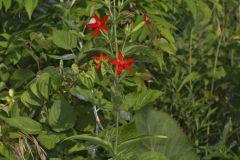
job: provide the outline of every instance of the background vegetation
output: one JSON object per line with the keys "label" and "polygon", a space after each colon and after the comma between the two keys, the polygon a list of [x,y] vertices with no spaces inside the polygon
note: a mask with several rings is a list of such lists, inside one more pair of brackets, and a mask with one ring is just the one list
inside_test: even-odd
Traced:
{"label": "background vegetation", "polygon": [[[30,0],[0,0],[0,155],[0,159],[49,159],[54,160],[63,159],[70,160],[93,159],[124,159],[159,160],[163,159],[176,160],[192,160],[196,159],[217,160],[240,160],[240,91],[240,5],[239,0],[111,0],[50,0],[46,1]],[[96,71],[95,66],[96,62],[91,60],[91,56],[96,55],[101,51],[115,59],[115,49],[119,49],[125,55],[136,59],[133,66],[135,72],[124,71],[120,77],[121,81],[114,85],[116,76],[110,73],[114,68],[108,69],[109,65],[104,62],[100,71]],[[103,31],[97,38],[93,38],[93,30],[86,27],[95,12],[101,19],[106,15],[110,16],[106,24],[109,28],[108,32]],[[148,18],[150,23],[144,23],[144,16]]]}

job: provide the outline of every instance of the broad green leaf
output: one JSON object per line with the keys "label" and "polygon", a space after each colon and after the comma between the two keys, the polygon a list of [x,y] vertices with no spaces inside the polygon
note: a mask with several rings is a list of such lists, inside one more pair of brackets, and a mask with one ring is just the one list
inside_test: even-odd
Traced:
{"label": "broad green leaf", "polygon": [[48,100],[49,96],[50,79],[50,74],[48,73],[42,73],[40,76],[39,80],[38,78],[37,86],[38,90],[45,99]]}
{"label": "broad green leaf", "polygon": [[28,15],[29,19],[31,19],[32,14],[35,9],[36,8],[38,4],[38,0],[25,0],[25,6],[24,6]]}
{"label": "broad green leaf", "polygon": [[32,85],[31,83],[30,89],[33,94],[39,99],[42,99],[43,98],[40,93],[37,87],[37,83],[33,83]]}
{"label": "broad green leaf", "polygon": [[59,141],[60,143],[60,137],[58,135],[50,134],[40,134],[37,138],[38,140],[41,144],[42,145],[49,150],[55,148],[56,145]]}
{"label": "broad green leaf", "polygon": [[83,89],[78,86],[76,87],[71,90],[72,95],[76,96],[77,98],[81,100],[88,101],[92,100],[93,96],[93,92],[92,94],[91,90],[85,89]]}
{"label": "broad green leaf", "polygon": [[54,131],[59,132],[64,131],[70,129],[75,125],[76,117],[76,112],[73,106],[69,104],[63,96],[61,96],[57,99],[55,100],[49,111],[48,120],[49,124],[52,128]]}
{"label": "broad green leaf", "polygon": [[53,43],[57,45],[58,47],[69,50],[70,49],[77,47],[77,36],[69,31],[59,30],[55,30],[53,33]]}
{"label": "broad green leaf", "polygon": [[24,105],[28,107],[35,106],[40,106],[42,105],[42,101],[34,95],[31,91],[32,90],[28,90],[24,92],[21,96],[21,100]]}
{"label": "broad green leaf", "polygon": [[150,135],[154,134],[161,135],[166,135],[168,139],[151,139],[142,141],[138,146],[138,151],[139,153],[150,152],[148,151],[154,152],[158,152],[162,154],[167,158],[165,159],[174,160],[199,160],[199,158],[194,151],[193,147],[189,144],[187,137],[178,125],[176,121],[167,114],[161,111],[157,111],[148,107],[143,109],[136,113],[135,117],[135,122],[137,129],[140,134]]}
{"label": "broad green leaf", "polygon": [[2,2],[4,6],[6,11],[11,7],[12,1],[13,0],[2,0]]}
{"label": "broad green leaf", "polygon": [[14,155],[9,148],[7,148],[1,141],[0,144],[0,155],[4,156],[4,159],[1,160],[15,160],[16,157]]}
{"label": "broad green leaf", "polygon": [[34,72],[30,71],[32,70],[26,69],[18,69],[20,70],[16,70],[12,75],[10,79],[10,84],[15,88],[17,88],[24,84],[24,83],[28,81],[35,76]]}
{"label": "broad green leaf", "polygon": [[123,106],[124,109],[128,110],[132,108],[135,110],[138,110],[147,105],[154,102],[154,101],[162,95],[162,92],[156,90],[145,89],[139,92],[136,92],[130,93],[126,96],[122,106]]}
{"label": "broad green leaf", "polygon": [[11,126],[19,129],[26,133],[31,134],[37,134],[41,132],[42,128],[41,124],[34,120],[28,117],[24,117],[20,116],[11,118],[7,118],[2,116],[0,116],[0,120],[1,119],[7,123],[7,124]]}
{"label": "broad green leaf", "polygon": [[89,135],[86,134],[82,135],[77,135],[66,138],[64,141],[69,140],[85,140],[92,143],[96,144],[102,147],[108,151],[109,151],[110,154],[113,154],[113,148],[111,143],[98,137],[96,137]]}

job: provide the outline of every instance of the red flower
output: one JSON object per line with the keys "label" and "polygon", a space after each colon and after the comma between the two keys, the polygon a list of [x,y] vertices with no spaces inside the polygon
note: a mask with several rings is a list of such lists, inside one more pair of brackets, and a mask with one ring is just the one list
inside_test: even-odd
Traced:
{"label": "red flower", "polygon": [[147,26],[150,32],[152,32],[152,29],[150,25],[151,23],[150,19],[148,18],[146,14],[144,14],[144,22]]}
{"label": "red flower", "polygon": [[118,52],[118,57],[119,61],[115,60],[110,61],[110,65],[111,64],[118,66],[116,73],[119,75],[122,71],[124,69],[126,69],[130,71],[133,71],[132,67],[127,64],[132,63],[135,61],[133,58],[129,58],[125,60],[123,60],[123,57],[121,52]]}
{"label": "red flower", "polygon": [[91,59],[98,61],[99,61],[96,66],[97,70],[99,70],[101,66],[103,60],[106,60],[110,57],[108,55],[104,55],[103,52],[100,52],[100,56],[99,57],[95,56],[92,56]]}
{"label": "red flower", "polygon": [[146,25],[149,25],[151,23],[149,19],[146,15],[145,13],[144,15],[144,21]]}
{"label": "red flower", "polygon": [[94,14],[93,18],[95,19],[95,23],[91,23],[87,24],[87,27],[90,28],[95,28],[94,35],[95,38],[99,33],[101,28],[102,29],[105,30],[109,30],[109,28],[105,25],[103,24],[107,21],[108,17],[109,16],[106,16],[100,21],[98,16]]}

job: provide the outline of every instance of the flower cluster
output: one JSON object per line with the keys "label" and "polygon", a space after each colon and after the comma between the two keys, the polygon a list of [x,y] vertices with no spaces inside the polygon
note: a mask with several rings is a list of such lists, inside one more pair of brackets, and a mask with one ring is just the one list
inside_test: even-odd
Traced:
{"label": "flower cluster", "polygon": [[[118,66],[117,71],[116,69],[116,73],[117,75],[121,74],[122,70],[125,69],[131,71],[133,71],[133,68],[127,64],[133,63],[136,60],[132,58],[129,58],[125,60],[124,61],[123,56],[121,52],[119,50],[118,55],[118,60],[112,60],[108,62],[113,65]],[[96,67],[98,71],[101,67],[102,61],[110,59],[108,55],[104,55],[103,52],[100,52],[100,56],[99,57],[95,56],[90,57],[94,60],[98,61],[97,65],[96,66]]]}
{"label": "flower cluster", "polygon": [[[129,64],[134,62],[136,60],[133,58],[129,58],[125,60],[124,59],[122,54],[119,50],[118,55],[118,60],[112,60],[108,62],[111,64],[117,66],[116,74],[118,75],[122,73],[123,69],[130,70],[128,71],[133,71],[133,69]],[[87,25],[88,28],[94,28],[95,30],[93,36],[94,34],[94,38],[96,38],[98,36],[102,29],[106,31],[109,30],[108,26],[105,25],[105,23],[108,19],[110,17],[106,16],[101,20],[100,19],[96,14],[94,14],[91,22],[88,24]],[[99,57],[95,56],[92,56],[91,59],[98,61],[97,65],[96,66],[97,70],[99,70],[103,61],[107,61],[109,58],[109,56],[108,55],[104,55],[101,51]],[[150,24],[150,20],[148,19],[146,15],[144,15],[144,21],[147,26]]]}

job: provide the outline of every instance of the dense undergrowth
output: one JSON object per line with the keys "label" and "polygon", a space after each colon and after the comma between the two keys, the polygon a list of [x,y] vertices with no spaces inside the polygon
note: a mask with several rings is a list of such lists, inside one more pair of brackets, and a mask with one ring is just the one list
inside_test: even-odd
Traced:
{"label": "dense undergrowth", "polygon": [[0,159],[12,160],[19,159],[81,160],[83,159],[154,160],[240,160],[240,91],[240,5],[239,0],[86,0],[0,0]]}

